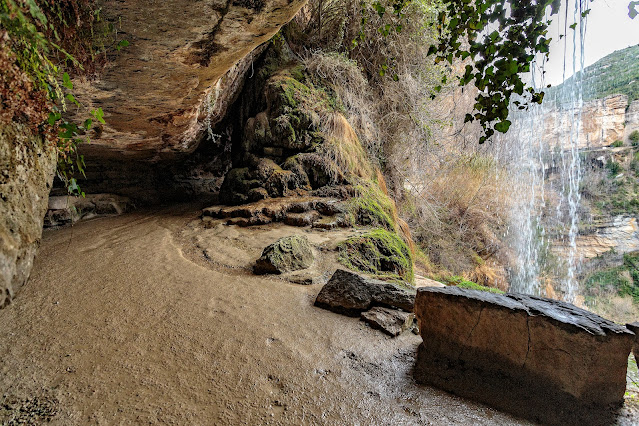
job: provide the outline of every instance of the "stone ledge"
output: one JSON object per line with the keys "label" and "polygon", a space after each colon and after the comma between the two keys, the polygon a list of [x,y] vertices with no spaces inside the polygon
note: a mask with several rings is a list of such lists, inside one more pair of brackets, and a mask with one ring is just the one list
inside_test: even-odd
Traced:
{"label": "stone ledge", "polygon": [[418,382],[431,384],[456,394],[480,400],[496,407],[543,423],[560,424],[598,424],[622,404],[625,390],[627,361],[635,336],[626,328],[566,303],[553,300],[515,294],[501,295],[452,287],[444,288],[421,288],[417,291],[415,310],[423,342],[420,348],[414,376]]}

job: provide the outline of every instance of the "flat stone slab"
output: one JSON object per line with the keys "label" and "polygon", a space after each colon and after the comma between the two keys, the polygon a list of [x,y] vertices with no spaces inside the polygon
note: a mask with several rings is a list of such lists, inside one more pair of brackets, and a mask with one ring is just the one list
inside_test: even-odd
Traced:
{"label": "flat stone slab", "polygon": [[361,314],[361,319],[367,323],[372,328],[380,330],[392,337],[396,337],[409,329],[413,327],[415,314],[398,310],[380,307],[375,307],[370,310]]}
{"label": "flat stone slab", "polygon": [[499,408],[543,423],[560,424],[607,424],[605,417],[611,413],[610,408],[622,406],[626,383],[627,360],[636,336],[626,328],[569,304],[555,300],[516,294],[502,295],[453,287],[441,288],[424,287],[417,290],[415,312],[423,342],[420,346],[415,375],[418,382],[432,384],[459,395],[477,399]]}
{"label": "flat stone slab", "polygon": [[375,306],[389,307],[402,309],[408,312],[412,312],[415,299],[415,291],[403,288],[397,285],[379,280],[369,279],[349,271],[338,269],[317,296],[315,303],[316,306],[346,315],[356,317]]}

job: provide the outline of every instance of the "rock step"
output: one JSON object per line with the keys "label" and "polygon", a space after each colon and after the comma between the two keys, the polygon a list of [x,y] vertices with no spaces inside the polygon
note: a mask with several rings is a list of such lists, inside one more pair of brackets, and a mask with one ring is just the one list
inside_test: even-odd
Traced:
{"label": "rock step", "polygon": [[418,382],[437,386],[455,394],[476,399],[502,409],[544,424],[614,424],[608,416],[623,404],[626,385],[627,360],[636,336],[626,328],[569,304],[555,300],[515,294],[502,295],[453,287],[442,288],[424,287],[417,290],[415,309],[423,342],[420,346],[415,374]]}
{"label": "rock step", "polygon": [[310,226],[322,229],[333,229],[337,227],[346,227],[350,225],[345,215],[346,207],[343,201],[334,198],[312,197],[287,197],[289,198],[266,199],[253,203],[237,206],[214,206],[204,209],[202,213],[202,219],[211,218],[228,219],[228,224],[242,226],[264,225],[273,222],[283,222],[289,225],[301,227]]}

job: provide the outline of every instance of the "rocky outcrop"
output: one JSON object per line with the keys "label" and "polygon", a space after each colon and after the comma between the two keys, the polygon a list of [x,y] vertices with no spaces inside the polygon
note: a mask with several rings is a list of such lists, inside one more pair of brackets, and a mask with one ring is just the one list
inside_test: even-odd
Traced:
{"label": "rocky outcrop", "polygon": [[[639,250],[639,228],[636,217],[618,216],[609,220],[593,223],[589,225],[589,230],[577,236],[576,241],[576,248],[577,258],[584,259],[591,259],[606,253],[613,251],[620,254],[632,252]],[[568,248],[558,242],[555,245],[554,250],[561,253],[568,253]]]}
{"label": "rocky outcrop", "polygon": [[608,409],[622,405],[626,384],[627,359],[636,336],[624,327],[563,302],[535,297],[513,294],[502,295],[450,287],[446,288],[420,288],[417,292],[415,311],[423,340],[415,372],[417,381],[434,385],[463,396],[472,397],[543,423],[558,424],[609,424],[603,418],[612,412]]}
{"label": "rocky outcrop", "polygon": [[[610,95],[603,99],[596,99],[585,102],[581,109],[568,108],[545,103],[539,120],[535,122],[535,126],[530,126],[530,122],[525,120],[514,120],[513,125],[505,138],[509,140],[515,135],[517,143],[523,139],[542,142],[548,147],[562,146],[562,141],[569,141],[571,133],[575,134],[572,124],[579,122],[577,145],[579,149],[596,149],[609,146],[619,140],[627,142],[632,131],[639,129],[639,101],[635,101],[629,104],[627,95]],[[536,135],[530,135],[533,131]]]}
{"label": "rocky outcrop", "polygon": [[307,0],[262,0],[258,1],[216,0],[209,2],[176,1],[154,2],[105,0],[100,2],[102,18],[114,24],[120,37],[130,43],[115,56],[96,81],[76,81],[77,97],[90,108],[103,108],[107,122],[92,139],[92,145],[84,147],[89,156],[113,156],[122,155],[157,160],[177,153],[193,151],[209,128],[225,116],[255,58],[254,49],[271,38],[305,4]]}
{"label": "rocky outcrop", "polygon": [[281,238],[264,249],[261,257],[257,260],[253,270],[255,274],[279,274],[309,268],[314,261],[314,257],[310,243],[307,237],[298,235]]}
{"label": "rocky outcrop", "polygon": [[28,279],[42,232],[43,218],[47,209],[47,202],[56,166],[56,150],[44,142],[41,137],[32,135],[25,126],[17,124],[0,125],[0,196],[2,200],[0,204],[0,308],[10,303],[16,292]]}
{"label": "rocky outcrop", "polygon": [[204,209],[202,215],[205,222],[211,219],[227,219],[226,223],[230,225],[247,226],[267,224],[273,222],[283,222],[292,226],[310,226],[322,229],[330,229],[349,226],[352,224],[346,215],[347,207],[343,201],[333,198],[311,197],[288,197],[284,198],[269,199],[238,206],[214,206]]}
{"label": "rocky outcrop", "polygon": [[[265,109],[247,120],[242,126],[243,134],[240,142],[234,146],[233,168],[226,175],[220,190],[220,202],[235,205],[270,198],[300,195],[329,186],[342,186],[354,183],[351,177],[357,175],[363,177],[369,166],[365,153],[354,131],[346,119],[337,109],[337,101],[329,96],[326,90],[314,84],[306,73],[304,67],[290,58],[286,53],[287,45],[270,49],[268,57],[260,72],[265,78],[262,96],[253,103],[264,103]],[[340,160],[356,165],[360,163],[362,167],[344,167]]]}
{"label": "rocky outcrop", "polygon": [[610,145],[617,140],[624,140],[625,135],[626,111],[628,104],[628,97],[624,95],[613,95],[602,99],[598,99],[586,102],[581,110],[564,109],[560,107],[554,108],[545,114],[542,140],[549,146],[554,146],[562,140],[570,140],[571,125],[578,115],[581,119],[578,143],[579,149],[596,148]]}
{"label": "rocky outcrop", "polygon": [[356,317],[375,306],[389,307],[402,309],[407,312],[412,312],[415,299],[415,291],[400,287],[397,285],[377,280],[368,279],[354,273],[343,270],[337,270],[325,286],[320,290],[314,305],[338,313]]}

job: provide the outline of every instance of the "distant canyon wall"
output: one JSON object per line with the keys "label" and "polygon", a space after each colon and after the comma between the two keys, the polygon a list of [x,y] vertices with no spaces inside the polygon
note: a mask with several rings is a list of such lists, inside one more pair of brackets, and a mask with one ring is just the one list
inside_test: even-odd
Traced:
{"label": "distant canyon wall", "polygon": [[618,140],[628,142],[628,138],[632,131],[639,130],[639,100],[629,103],[627,95],[613,95],[602,99],[598,99],[585,102],[582,108],[576,110],[572,108],[553,107],[544,114],[542,131],[543,131],[542,141],[550,147],[560,145],[562,140],[569,140],[574,123],[580,123],[577,142],[579,149],[595,149],[608,146]]}

